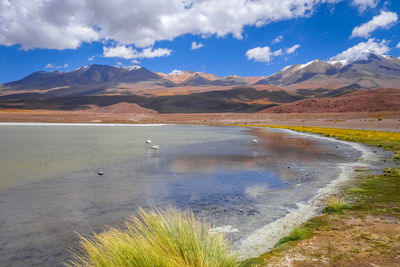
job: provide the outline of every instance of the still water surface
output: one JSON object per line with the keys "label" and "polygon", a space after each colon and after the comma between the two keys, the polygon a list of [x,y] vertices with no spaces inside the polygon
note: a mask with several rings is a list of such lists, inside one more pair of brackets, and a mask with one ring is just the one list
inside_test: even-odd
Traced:
{"label": "still water surface", "polygon": [[[255,230],[281,217],[296,208],[296,204],[310,199],[318,190],[337,177],[339,171],[337,164],[358,158],[361,154],[346,144],[330,142],[281,131],[262,128],[216,127],[168,125],[160,126],[111,126],[9,125],[0,125],[0,266],[60,266],[69,259],[68,247],[76,247],[76,233],[85,234],[101,230],[106,225],[117,225],[136,212],[138,207],[177,207],[183,209],[190,209],[216,226],[227,230],[233,246]],[[144,142],[147,138],[160,145],[159,152],[153,152]],[[251,144],[251,140],[256,138],[260,141],[258,145]],[[103,176],[96,174],[100,170],[105,172]]]}

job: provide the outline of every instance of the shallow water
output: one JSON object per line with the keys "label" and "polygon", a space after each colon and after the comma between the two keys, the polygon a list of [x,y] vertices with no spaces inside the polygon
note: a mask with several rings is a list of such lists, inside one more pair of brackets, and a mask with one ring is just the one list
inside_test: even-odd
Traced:
{"label": "shallow water", "polygon": [[[0,262],[6,266],[59,266],[69,258],[68,247],[76,247],[76,233],[85,234],[100,230],[106,225],[118,225],[135,212],[138,207],[165,207],[170,206],[193,210],[197,215],[206,219],[217,227],[224,227],[231,232],[228,236],[234,245],[257,229],[283,216],[315,195],[316,191],[337,177],[339,172],[338,164],[356,159],[361,153],[346,144],[331,142],[281,131],[256,128],[188,126],[140,126],[124,127],[116,125],[112,127],[96,126],[0,125]],[[162,148],[155,153],[143,142],[150,138]],[[249,141],[255,138],[259,139],[259,145],[254,145]],[[99,170],[104,171],[103,177],[96,174]]]}

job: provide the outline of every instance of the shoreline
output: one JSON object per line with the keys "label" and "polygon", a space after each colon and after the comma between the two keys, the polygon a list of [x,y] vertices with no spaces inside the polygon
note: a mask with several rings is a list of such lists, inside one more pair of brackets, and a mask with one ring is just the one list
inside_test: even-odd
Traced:
{"label": "shoreline", "polygon": [[[275,244],[283,237],[289,234],[295,228],[312,218],[320,215],[325,200],[330,196],[339,193],[341,188],[356,178],[355,167],[367,167],[372,166],[369,163],[356,161],[349,163],[342,163],[338,166],[341,170],[337,178],[333,180],[324,187],[319,189],[313,197],[306,203],[298,203],[298,209],[292,211],[283,217],[256,230],[246,238],[240,242],[239,248],[235,251],[241,260],[245,260],[251,258],[258,257],[274,248]],[[368,147],[357,143],[339,140],[331,138],[284,129],[280,130],[299,135],[320,139],[331,142],[346,144],[361,152],[363,161],[377,161],[376,154],[372,153]]]}
{"label": "shoreline", "polygon": [[[398,193],[400,189],[400,133],[364,131],[334,128],[312,127],[302,127],[267,125],[254,125],[259,127],[284,128],[307,134],[317,134],[323,136],[333,137],[337,140],[345,140],[363,146],[383,150],[384,158],[380,158],[377,165],[372,164],[372,169],[359,168],[357,176],[353,171],[353,178],[339,187],[338,194],[328,198],[322,213],[310,218],[287,235],[280,239],[278,245],[269,251],[253,258],[249,258],[245,262],[257,267],[268,266],[358,266],[400,266],[400,197]],[[388,160],[389,153],[385,152],[389,152],[394,156]]]}

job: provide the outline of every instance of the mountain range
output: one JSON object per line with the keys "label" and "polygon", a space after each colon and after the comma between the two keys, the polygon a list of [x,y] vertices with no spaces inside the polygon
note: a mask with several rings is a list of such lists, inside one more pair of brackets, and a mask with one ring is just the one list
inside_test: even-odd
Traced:
{"label": "mountain range", "polygon": [[212,74],[190,71],[175,71],[171,74],[157,73],[140,66],[119,67],[95,64],[78,68],[69,72],[55,71],[51,72],[41,71],[35,72],[17,81],[8,82],[0,86],[0,107],[8,108],[55,109],[84,109],[94,105],[101,107],[124,102],[137,104],[145,108],[150,109],[163,113],[222,112],[255,112],[281,105],[311,98],[324,98],[335,97],[363,89],[396,88],[400,89],[400,59],[386,55],[379,55],[369,51],[360,51],[344,59],[333,58],[329,61],[315,60],[305,64],[296,64],[288,66],[274,74],[266,77],[244,77],[233,75],[225,77],[218,77]]}

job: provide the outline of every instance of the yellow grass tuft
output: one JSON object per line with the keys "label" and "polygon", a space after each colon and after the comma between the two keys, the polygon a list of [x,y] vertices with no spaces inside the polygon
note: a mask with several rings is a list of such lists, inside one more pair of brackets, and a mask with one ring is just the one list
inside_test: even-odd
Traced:
{"label": "yellow grass tuft", "polygon": [[124,229],[110,227],[104,232],[96,234],[89,238],[81,237],[80,241],[82,252],[74,252],[74,259],[67,266],[135,266],[145,267],[150,266],[188,266],[210,267],[215,266],[238,266],[237,256],[233,255],[223,234],[213,234],[209,233],[210,226],[204,223],[198,222],[192,212],[184,212],[171,208],[164,211],[155,210],[147,211],[140,209],[138,215],[131,218],[125,224]]}

